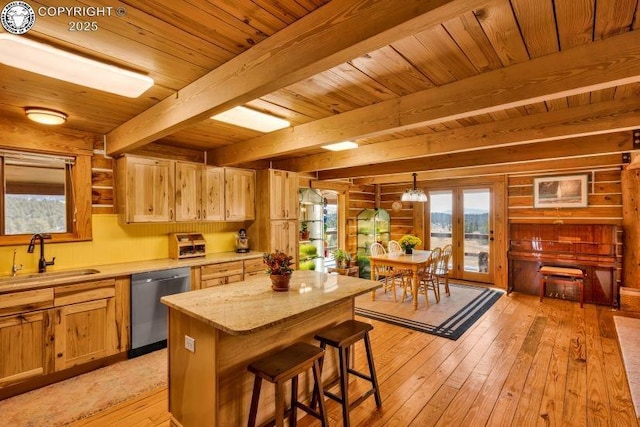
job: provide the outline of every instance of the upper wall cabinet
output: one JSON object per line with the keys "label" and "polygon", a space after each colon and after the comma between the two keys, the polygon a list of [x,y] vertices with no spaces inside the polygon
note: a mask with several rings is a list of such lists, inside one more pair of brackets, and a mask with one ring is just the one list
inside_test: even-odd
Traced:
{"label": "upper wall cabinet", "polygon": [[225,209],[226,207],[225,217],[227,221],[238,221],[251,220],[255,219],[255,171],[245,169],[225,168]]}
{"label": "upper wall cabinet", "polygon": [[272,220],[289,219],[297,219],[299,206],[298,195],[298,173],[280,170],[270,169],[269,174],[270,202],[270,217]]}
{"label": "upper wall cabinet", "polygon": [[116,164],[117,210],[123,220],[128,223],[137,222],[169,222],[175,220],[175,162],[170,160],[150,159],[138,157],[125,156],[118,159]]}
{"label": "upper wall cabinet", "polygon": [[160,159],[151,159],[127,155],[117,159],[116,176],[118,212],[125,223],[152,222],[229,221],[241,221],[255,219],[255,172],[251,170],[230,168],[210,167],[202,164]]}
{"label": "upper wall cabinet", "polygon": [[221,167],[204,167],[202,174],[202,208],[203,210],[202,219],[208,221],[220,221],[225,219],[225,169]]}
{"label": "upper wall cabinet", "polygon": [[193,163],[176,162],[175,168],[176,188],[175,196],[176,212],[176,221],[192,221],[203,219],[202,198],[202,178],[204,166],[199,164]]}
{"label": "upper wall cabinet", "polygon": [[204,165],[195,163],[176,162],[176,194],[175,198],[176,208],[176,221],[220,221],[225,220],[224,179],[224,168],[216,167],[208,167]]}

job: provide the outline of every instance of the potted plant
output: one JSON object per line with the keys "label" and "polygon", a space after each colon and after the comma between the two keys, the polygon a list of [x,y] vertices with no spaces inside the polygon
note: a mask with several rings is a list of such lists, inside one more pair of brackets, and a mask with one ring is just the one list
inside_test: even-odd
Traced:
{"label": "potted plant", "polygon": [[420,245],[423,243],[419,237],[412,235],[405,235],[400,239],[399,243],[406,254],[412,254],[415,247]]}
{"label": "potted plant", "polygon": [[350,264],[351,258],[350,253],[347,251],[343,249],[336,249],[333,254],[338,268],[348,268]]}
{"label": "potted plant", "polygon": [[275,252],[263,254],[263,261],[267,268],[266,273],[269,274],[272,282],[272,289],[276,291],[289,291],[289,283],[293,269],[291,269],[293,257],[281,251],[277,250]]}
{"label": "potted plant", "polygon": [[310,235],[310,233],[308,229],[308,224],[305,222],[301,222],[300,236],[300,240],[308,240]]}

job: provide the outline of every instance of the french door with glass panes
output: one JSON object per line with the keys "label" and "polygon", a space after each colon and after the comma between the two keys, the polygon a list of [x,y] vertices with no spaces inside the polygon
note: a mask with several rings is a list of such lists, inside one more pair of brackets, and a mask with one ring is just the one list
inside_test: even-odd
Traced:
{"label": "french door with glass panes", "polygon": [[426,214],[429,219],[429,248],[442,247],[451,243],[453,247],[450,263],[450,277],[464,280],[493,283],[494,262],[493,245],[494,224],[492,202],[492,190],[490,186],[482,186],[476,187],[467,186],[429,191],[429,200]]}

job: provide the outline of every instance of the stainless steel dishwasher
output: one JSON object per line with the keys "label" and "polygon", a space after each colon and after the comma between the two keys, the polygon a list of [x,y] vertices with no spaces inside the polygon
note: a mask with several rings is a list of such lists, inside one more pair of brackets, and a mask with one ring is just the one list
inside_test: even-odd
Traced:
{"label": "stainless steel dishwasher", "polygon": [[159,301],[162,296],[185,292],[190,290],[190,267],[179,268],[135,274],[131,274],[131,349],[128,357],[136,357],[167,346],[167,316],[168,310],[166,306]]}

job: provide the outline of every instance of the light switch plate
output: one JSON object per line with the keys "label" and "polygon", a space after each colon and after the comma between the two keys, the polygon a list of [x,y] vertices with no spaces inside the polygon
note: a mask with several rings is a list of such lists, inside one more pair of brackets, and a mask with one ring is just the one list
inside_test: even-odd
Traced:
{"label": "light switch plate", "polygon": [[185,348],[189,351],[195,353],[195,339],[187,335],[185,335]]}

